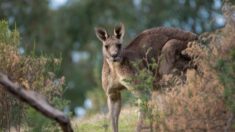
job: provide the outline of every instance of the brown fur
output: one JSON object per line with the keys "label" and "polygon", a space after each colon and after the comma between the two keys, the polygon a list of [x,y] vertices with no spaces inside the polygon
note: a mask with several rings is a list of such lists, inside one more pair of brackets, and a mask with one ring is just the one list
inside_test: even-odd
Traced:
{"label": "brown fur", "polygon": [[[112,127],[114,132],[118,132],[118,118],[120,113],[121,107],[121,90],[126,89],[131,91],[135,96],[140,97],[142,93],[141,90],[136,90],[133,85],[124,81],[124,80],[132,77],[138,72],[132,67],[131,62],[139,60],[143,60],[139,67],[145,68],[147,61],[149,61],[153,58],[158,61],[159,69],[153,69],[153,72],[157,74],[159,79],[163,74],[168,74],[175,68],[180,70],[184,70],[186,65],[189,60],[180,53],[187,47],[187,42],[197,39],[197,35],[190,32],[186,32],[179,29],[162,27],[158,28],[154,28],[146,30],[137,36],[126,48],[122,47],[122,40],[125,30],[122,24],[114,28],[114,35],[112,36],[108,35],[105,29],[100,28],[96,28],[96,34],[98,38],[102,41],[103,45],[103,57],[102,80],[102,84],[103,88],[106,93],[108,100],[109,111],[112,123]],[[141,131],[141,126],[142,120],[139,118],[139,123],[137,126],[136,131]],[[140,117],[143,118],[143,112],[140,112]],[[148,54],[145,53],[149,50]]]}

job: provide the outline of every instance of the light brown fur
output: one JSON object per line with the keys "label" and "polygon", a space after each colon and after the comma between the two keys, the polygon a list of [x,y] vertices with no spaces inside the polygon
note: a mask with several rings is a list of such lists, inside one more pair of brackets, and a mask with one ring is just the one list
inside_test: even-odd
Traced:
{"label": "light brown fur", "polygon": [[[134,85],[123,81],[132,77],[138,72],[132,67],[131,62],[141,60],[140,67],[145,68],[147,61],[150,61],[153,57],[158,63],[159,67],[151,72],[158,74],[156,81],[164,74],[168,74],[175,68],[179,70],[183,70],[187,67],[184,66],[189,62],[188,58],[182,55],[181,52],[183,50],[187,47],[187,42],[197,39],[197,35],[179,29],[162,27],[158,28],[154,28],[146,30],[137,36],[128,46],[124,48],[122,40],[125,32],[124,25],[120,24],[119,26],[115,27],[114,31],[114,35],[111,36],[107,34],[106,30],[101,28],[96,28],[96,34],[98,38],[102,41],[103,45],[103,57],[102,80],[102,84],[103,88],[106,93],[108,100],[109,113],[111,118],[113,131],[118,132],[118,120],[121,108],[121,90],[126,89],[131,91],[136,97],[140,97],[142,93],[141,90],[136,90]],[[142,120],[139,119],[136,131],[141,131],[141,124]],[[143,117],[143,113],[140,111],[140,117]],[[146,55],[147,50],[149,50],[148,54]]]}

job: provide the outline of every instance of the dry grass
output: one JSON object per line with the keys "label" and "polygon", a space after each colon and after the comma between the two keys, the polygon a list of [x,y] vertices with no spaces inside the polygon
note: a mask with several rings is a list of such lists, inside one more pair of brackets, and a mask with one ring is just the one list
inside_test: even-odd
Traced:
{"label": "dry grass", "polygon": [[[197,42],[192,42],[189,46],[185,51],[188,54],[195,57],[194,62],[198,67],[198,70],[188,70],[186,74],[187,81],[184,83],[181,82],[176,85],[169,85],[170,89],[160,93],[153,93],[152,100],[152,105],[154,106],[155,124],[155,129],[162,132],[169,131],[214,131],[218,132],[225,131],[235,131],[235,130],[232,126],[233,122],[233,113],[226,106],[224,96],[224,92],[225,88],[220,81],[217,71],[215,67],[219,59],[224,59],[229,58],[229,50],[233,49],[235,45],[235,19],[231,12],[234,16],[234,7],[231,7],[231,5],[225,5],[228,6],[224,10],[225,15],[227,20],[227,25],[223,29],[216,31],[212,33],[208,33],[202,34]],[[169,81],[169,75],[168,78],[166,77]]]}

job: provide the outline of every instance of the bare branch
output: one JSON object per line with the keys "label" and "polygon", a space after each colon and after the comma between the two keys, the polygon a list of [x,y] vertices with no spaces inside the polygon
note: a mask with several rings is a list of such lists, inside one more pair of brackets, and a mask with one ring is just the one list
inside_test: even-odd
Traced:
{"label": "bare branch", "polygon": [[15,83],[8,79],[8,77],[0,72],[0,84],[2,84],[4,89],[12,94],[21,100],[28,104],[35,109],[40,112],[45,116],[59,123],[61,127],[64,132],[73,132],[69,118],[64,114],[64,113],[48,104],[45,98],[41,95],[35,92],[30,90],[26,90],[21,87]]}

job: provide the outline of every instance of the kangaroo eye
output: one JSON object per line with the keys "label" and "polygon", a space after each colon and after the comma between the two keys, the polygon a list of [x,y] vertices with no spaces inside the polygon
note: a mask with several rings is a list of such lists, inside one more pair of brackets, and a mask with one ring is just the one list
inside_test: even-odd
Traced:
{"label": "kangaroo eye", "polygon": [[105,48],[108,49],[109,47],[109,45],[105,45]]}

